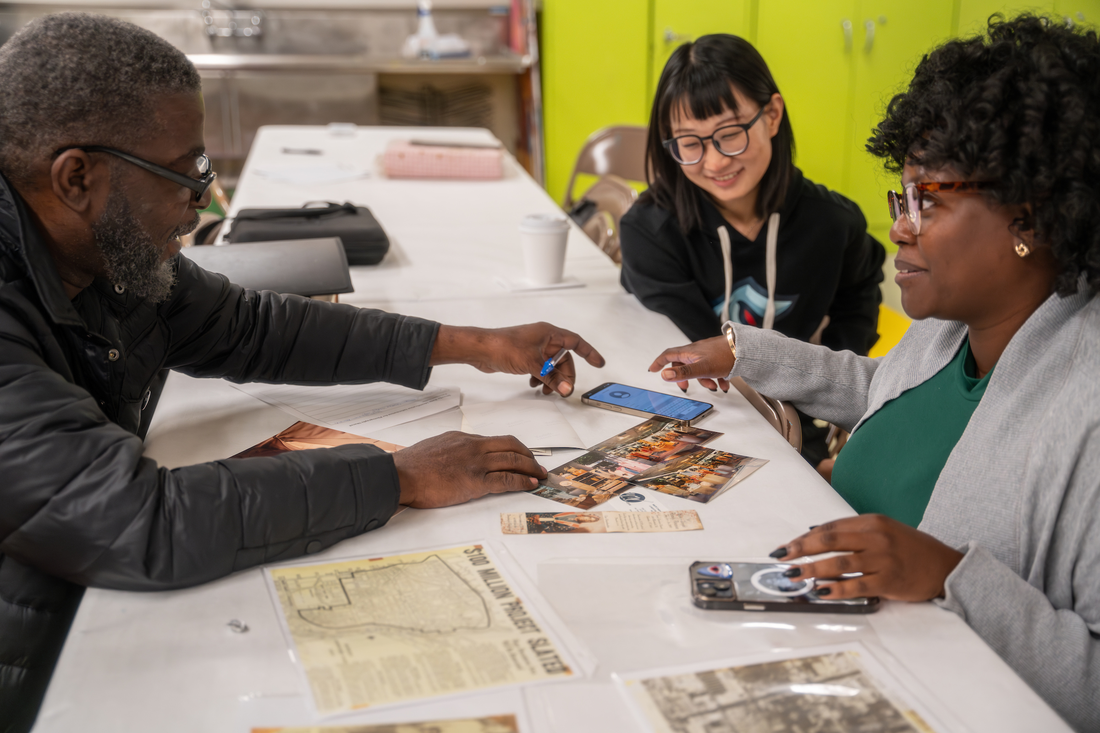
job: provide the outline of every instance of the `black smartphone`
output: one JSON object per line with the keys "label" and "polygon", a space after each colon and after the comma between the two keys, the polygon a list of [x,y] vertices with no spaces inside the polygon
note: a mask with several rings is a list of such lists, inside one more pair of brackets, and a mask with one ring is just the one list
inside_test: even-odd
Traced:
{"label": "black smartphone", "polygon": [[655,416],[690,423],[706,415],[713,408],[711,404],[683,397],[679,397],[616,383],[604,383],[582,395],[582,403],[614,411],[645,417]]}
{"label": "black smartphone", "polygon": [[692,564],[689,571],[693,604],[701,608],[715,610],[774,611],[795,612],[848,613],[869,613],[879,610],[880,598],[874,597],[836,600],[818,596],[815,591],[827,586],[828,581],[785,577],[782,573],[793,565],[782,563],[768,563],[704,562],[700,561]]}

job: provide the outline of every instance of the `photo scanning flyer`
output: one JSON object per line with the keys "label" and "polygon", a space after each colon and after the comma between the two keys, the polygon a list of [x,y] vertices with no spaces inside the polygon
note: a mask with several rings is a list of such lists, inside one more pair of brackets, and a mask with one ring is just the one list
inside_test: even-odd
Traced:
{"label": "photo scanning flyer", "polygon": [[501,526],[503,534],[597,533],[634,533],[702,530],[703,526],[697,512],[693,510],[659,512],[568,512],[546,513],[501,513]]}
{"label": "photo scanning flyer", "polygon": [[516,587],[484,545],[471,545],[386,557],[357,559],[321,564],[300,564],[266,569],[269,585],[283,617],[284,626],[308,682],[317,714],[328,715],[364,708],[509,685],[569,678],[576,668],[537,612],[512,590]]}
{"label": "photo scanning flyer", "polygon": [[769,733],[779,730],[820,731],[873,731],[887,733],[933,733],[928,712],[920,713],[905,698],[900,687],[860,643],[835,646],[810,656],[792,654],[777,660],[774,655],[755,663],[702,665],[620,676],[616,680],[635,709],[655,733]]}
{"label": "photo scanning flyer", "polygon": [[429,721],[419,722],[366,725],[310,727],[263,728],[252,728],[250,733],[519,733],[519,728],[514,715],[501,715],[488,717]]}

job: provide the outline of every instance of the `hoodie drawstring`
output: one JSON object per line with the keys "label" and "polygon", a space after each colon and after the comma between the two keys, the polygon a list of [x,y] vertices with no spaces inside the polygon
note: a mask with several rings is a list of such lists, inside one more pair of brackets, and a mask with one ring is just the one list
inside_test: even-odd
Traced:
{"label": "hoodie drawstring", "polygon": [[732,269],[731,246],[728,232],[726,226],[719,226],[718,232],[723,258],[725,282],[725,297],[722,322],[732,318],[729,310],[732,286]]}
{"label": "hoodie drawstring", "polygon": [[764,316],[763,329],[768,330],[773,329],[775,318],[775,295],[777,272],[777,240],[780,216],[777,211],[769,216],[766,244],[766,274],[768,298]]}
{"label": "hoodie drawstring", "polygon": [[[768,230],[766,240],[766,276],[768,297],[762,327],[765,331],[773,329],[775,317],[775,293],[777,273],[777,242],[780,219],[779,213],[775,212],[770,215],[768,222]],[[723,258],[725,281],[724,320],[733,317],[729,310],[732,291],[732,261],[730,240],[728,231],[725,226],[719,226],[718,232]]]}

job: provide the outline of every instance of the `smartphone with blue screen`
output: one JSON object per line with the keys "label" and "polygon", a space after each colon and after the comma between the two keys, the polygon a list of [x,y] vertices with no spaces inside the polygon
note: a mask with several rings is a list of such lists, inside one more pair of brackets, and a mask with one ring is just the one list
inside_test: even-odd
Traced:
{"label": "smartphone with blue screen", "polygon": [[582,395],[582,403],[618,412],[645,417],[655,416],[690,423],[703,417],[712,409],[713,405],[699,401],[615,383],[604,383]]}

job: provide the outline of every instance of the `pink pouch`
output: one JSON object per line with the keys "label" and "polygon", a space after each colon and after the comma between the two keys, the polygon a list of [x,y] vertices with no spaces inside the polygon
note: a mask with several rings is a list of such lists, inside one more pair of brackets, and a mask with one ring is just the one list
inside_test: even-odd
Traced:
{"label": "pink pouch", "polygon": [[463,147],[451,147],[439,145],[420,145],[405,141],[392,141],[387,146],[383,160],[383,165],[386,176],[392,178],[428,178],[489,180],[503,178],[502,153],[501,148]]}

